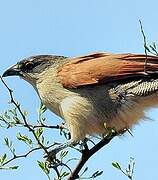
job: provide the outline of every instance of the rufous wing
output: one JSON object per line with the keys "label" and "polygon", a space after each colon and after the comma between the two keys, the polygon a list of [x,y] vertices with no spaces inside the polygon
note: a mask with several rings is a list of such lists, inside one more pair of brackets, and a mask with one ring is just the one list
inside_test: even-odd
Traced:
{"label": "rufous wing", "polygon": [[96,54],[92,54],[85,56],[80,57],[72,58],[59,68],[58,72],[58,76],[63,86],[67,88],[75,88],[86,85],[96,84],[110,82],[122,79],[133,78],[131,77],[142,76],[146,76],[154,73],[158,73],[158,58],[157,56],[153,56],[147,55],[149,56],[138,54],[120,54],[98,53],[94,53]]}

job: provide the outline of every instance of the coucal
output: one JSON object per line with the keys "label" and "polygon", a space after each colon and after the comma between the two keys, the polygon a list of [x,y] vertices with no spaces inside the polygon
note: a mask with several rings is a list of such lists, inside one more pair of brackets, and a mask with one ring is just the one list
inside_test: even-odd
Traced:
{"label": "coucal", "polygon": [[[88,55],[79,57],[69,58],[63,56],[47,55],[42,55],[34,56],[24,59],[4,72],[3,77],[17,75],[31,84],[37,92],[41,100],[46,107],[59,116],[64,119],[71,133],[71,143],[73,144],[81,140],[84,140],[87,135],[106,135],[110,127],[120,134],[124,132],[130,128],[140,120],[144,118],[144,111],[154,106],[158,105],[158,57],[149,55],[135,54],[123,54],[101,53],[95,53]],[[59,150],[66,146],[63,145]]]}

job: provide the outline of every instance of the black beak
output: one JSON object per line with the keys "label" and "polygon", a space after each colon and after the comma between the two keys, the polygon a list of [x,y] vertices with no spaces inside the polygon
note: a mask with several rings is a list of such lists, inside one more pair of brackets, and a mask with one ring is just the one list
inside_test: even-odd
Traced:
{"label": "black beak", "polygon": [[2,77],[13,76],[20,76],[21,75],[20,71],[21,72],[20,68],[18,64],[14,65],[8,69],[3,73]]}

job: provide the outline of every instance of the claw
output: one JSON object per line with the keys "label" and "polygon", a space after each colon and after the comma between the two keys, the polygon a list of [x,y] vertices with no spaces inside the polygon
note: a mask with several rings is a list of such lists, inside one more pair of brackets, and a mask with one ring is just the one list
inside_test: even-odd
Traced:
{"label": "claw", "polygon": [[52,149],[52,150],[48,152],[49,153],[45,155],[44,158],[47,158],[47,161],[51,161],[52,159],[56,159],[56,154],[60,152],[62,150],[68,147],[71,147],[76,145],[76,142],[70,141],[69,141],[65,143],[60,145],[54,149]]}

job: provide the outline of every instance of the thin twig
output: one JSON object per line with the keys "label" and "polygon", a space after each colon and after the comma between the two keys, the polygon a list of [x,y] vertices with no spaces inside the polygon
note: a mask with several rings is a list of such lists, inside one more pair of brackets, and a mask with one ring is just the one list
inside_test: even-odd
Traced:
{"label": "thin twig", "polygon": [[145,60],[144,69],[145,74],[146,73],[147,59],[148,54],[147,53],[147,48],[148,50],[147,44],[145,32],[144,33],[142,22],[143,21],[139,20],[141,30],[142,36],[143,34],[144,47],[144,51],[146,56]]}
{"label": "thin twig", "polygon": [[2,166],[3,166],[11,162],[16,159],[21,158],[25,158],[26,157],[31,153],[37,150],[41,149],[41,147],[37,147],[33,149],[32,149],[26,153],[22,155],[15,155],[10,159],[2,164]]}
{"label": "thin twig", "polygon": [[25,128],[26,126],[31,133],[32,133],[36,140],[39,145],[45,152],[46,153],[48,154],[47,148],[41,143],[36,134],[33,128],[30,127],[25,116],[20,107],[20,103],[19,105],[14,99],[13,94],[13,90],[10,89],[1,76],[0,77],[2,82],[7,89],[9,93],[10,97],[10,102],[14,104],[14,105],[18,110],[20,114],[21,115],[24,122]]}
{"label": "thin twig", "polygon": [[33,129],[38,128],[47,128],[50,129],[48,128],[53,129],[68,129],[63,125],[47,125],[43,123],[39,125],[30,125]]}
{"label": "thin twig", "polygon": [[[34,149],[34,150],[39,149],[43,149],[44,150],[46,154],[48,154],[48,150],[46,150],[50,148],[49,147],[45,147],[40,141],[37,136],[34,129],[40,127],[44,127],[42,126],[49,128],[53,128],[62,129],[63,127],[58,125],[56,126],[48,126],[43,124],[40,126],[30,126],[30,124],[28,123],[26,118],[20,107],[20,106],[14,99],[13,94],[13,90],[10,89],[1,76],[0,77],[0,78],[2,82],[7,89],[9,93],[10,97],[10,102],[14,104],[14,105],[18,110],[20,114],[21,115],[24,122],[24,127],[28,128],[28,130],[32,133],[35,138],[37,142],[40,147]],[[4,165],[14,160],[15,159],[25,157],[33,151],[33,150],[32,150],[27,153],[23,155],[18,155],[18,156],[16,155],[12,158],[3,164]],[[57,167],[53,167],[53,168],[55,171],[58,177],[59,178],[60,178],[60,174]]]}

